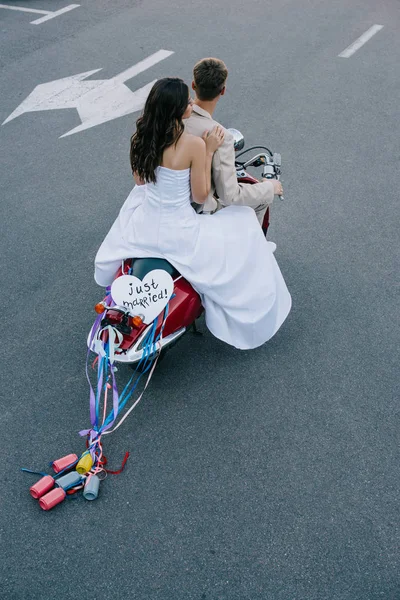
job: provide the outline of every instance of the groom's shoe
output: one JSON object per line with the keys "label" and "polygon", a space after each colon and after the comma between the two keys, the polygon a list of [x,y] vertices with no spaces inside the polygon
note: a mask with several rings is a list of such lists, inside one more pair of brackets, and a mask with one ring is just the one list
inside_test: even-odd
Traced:
{"label": "groom's shoe", "polygon": [[272,252],[273,253],[275,253],[277,246],[274,242],[268,241],[267,242],[269,245]]}

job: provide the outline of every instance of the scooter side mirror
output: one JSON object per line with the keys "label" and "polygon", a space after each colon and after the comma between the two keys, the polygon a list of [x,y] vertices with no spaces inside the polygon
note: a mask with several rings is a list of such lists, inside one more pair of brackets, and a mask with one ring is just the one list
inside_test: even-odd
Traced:
{"label": "scooter side mirror", "polygon": [[227,131],[229,131],[233,137],[234,141],[234,148],[236,152],[243,149],[245,142],[243,134],[238,130],[233,128],[228,128]]}
{"label": "scooter side mirror", "polygon": [[282,165],[281,154],[279,153],[273,153],[273,161],[275,164],[275,165],[280,167]]}

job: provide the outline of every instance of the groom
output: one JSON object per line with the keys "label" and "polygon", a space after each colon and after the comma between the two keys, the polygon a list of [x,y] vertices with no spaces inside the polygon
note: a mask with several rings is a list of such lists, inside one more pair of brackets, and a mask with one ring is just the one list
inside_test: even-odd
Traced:
{"label": "groom", "polygon": [[[232,135],[226,130],[223,144],[214,154],[212,165],[212,187],[209,197],[199,210],[207,214],[229,205],[245,205],[253,208],[261,225],[267,208],[272,203],[275,194],[282,195],[282,187],[279,181],[271,180],[265,180],[257,184],[238,184],[235,165],[235,154]],[[215,58],[204,58],[194,65],[192,88],[195,92],[195,97],[192,114],[185,122],[185,129],[188,133],[201,137],[205,130],[210,130],[219,123],[213,119],[213,114],[220,98],[225,94],[228,72],[225,64],[222,60]]]}

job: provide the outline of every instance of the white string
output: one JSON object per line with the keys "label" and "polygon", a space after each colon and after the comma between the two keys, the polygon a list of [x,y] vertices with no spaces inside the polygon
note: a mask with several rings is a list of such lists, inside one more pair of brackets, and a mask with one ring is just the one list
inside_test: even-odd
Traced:
{"label": "white string", "polygon": [[115,357],[114,359],[115,352],[121,345],[123,341],[123,334],[115,328],[110,325],[99,329],[96,335],[96,339],[94,341],[94,346],[93,348],[94,352],[104,357],[105,353],[104,343],[101,339],[101,336],[104,331],[107,331],[109,336],[109,351],[110,355],[109,358],[110,364],[114,363]]}

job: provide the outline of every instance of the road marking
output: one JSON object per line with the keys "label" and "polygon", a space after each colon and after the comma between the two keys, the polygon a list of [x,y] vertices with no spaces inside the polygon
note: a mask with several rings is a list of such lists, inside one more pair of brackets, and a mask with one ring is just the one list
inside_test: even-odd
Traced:
{"label": "road marking", "polygon": [[1,8],[18,11],[41,14],[48,14],[49,11],[20,7],[16,6],[12,6],[1,4],[0,3],[0,8]]}
{"label": "road marking", "polygon": [[56,17],[60,15],[70,11],[80,6],[79,4],[71,4],[59,10],[54,12],[50,12],[45,16],[41,18],[35,20],[30,23],[33,24],[38,25]]}
{"label": "road marking", "polygon": [[131,91],[124,83],[130,79],[173,54],[172,51],[160,50],[112,78],[107,80],[87,80],[88,77],[102,70],[97,69],[56,80],[36,86],[29,96],[23,101],[3,123],[3,125],[25,113],[32,112],[68,108],[76,108],[82,123],[59,137],[62,138],[68,136],[114,119],[123,116],[142,110],[150,91],[156,80],[135,91]]}
{"label": "road marking", "polygon": [[351,56],[359,49],[368,41],[379,31],[384,27],[376,24],[371,27],[364,33],[354,42],[337,56],[343,58],[348,58]]}
{"label": "road marking", "polygon": [[17,6],[12,6],[0,4],[0,8],[30,13],[46,15],[31,22],[31,24],[37,25],[47,21],[72,10],[80,6],[79,4],[72,4],[65,7],[57,11],[51,11],[28,8]]}

